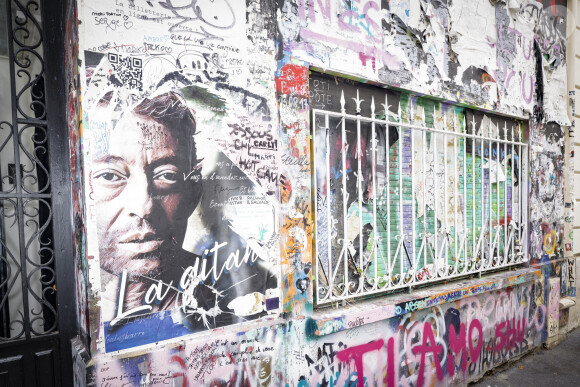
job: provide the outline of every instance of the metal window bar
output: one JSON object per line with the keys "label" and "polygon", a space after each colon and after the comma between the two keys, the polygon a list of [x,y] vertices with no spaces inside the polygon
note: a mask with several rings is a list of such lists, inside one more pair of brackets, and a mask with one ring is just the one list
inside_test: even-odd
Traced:
{"label": "metal window bar", "polygon": [[[341,97],[341,113],[316,109],[312,110],[313,124],[315,187],[317,196],[326,200],[316,200],[316,301],[318,305],[384,292],[521,264],[526,262],[527,178],[522,172],[527,170],[527,144],[522,142],[521,128],[503,126],[503,139],[498,128],[491,124],[478,127],[473,119],[469,132],[466,121],[451,109],[442,113],[443,127],[426,127],[424,114],[418,115],[411,99],[405,112],[390,113],[386,94],[383,111],[376,112],[374,96],[370,102],[371,117],[361,116],[361,100],[356,92],[356,115],[346,114],[344,93]],[[390,129],[394,127],[399,135],[395,143],[389,143]],[[379,171],[377,164],[380,157],[384,157],[384,166]]]}

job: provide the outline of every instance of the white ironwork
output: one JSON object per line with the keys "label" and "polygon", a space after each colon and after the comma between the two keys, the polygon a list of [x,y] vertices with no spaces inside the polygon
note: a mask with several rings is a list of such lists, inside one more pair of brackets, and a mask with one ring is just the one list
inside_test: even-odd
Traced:
{"label": "white ironwork", "polygon": [[[375,112],[374,96],[370,102],[371,117],[361,116],[362,103],[357,90],[356,115],[346,114],[344,92],[340,98],[341,113],[313,109],[314,160],[317,175],[324,178],[314,178],[317,197],[325,196],[325,200],[316,201],[315,213],[326,218],[326,227],[317,227],[316,242],[316,302],[320,305],[342,300],[414,286],[436,281],[517,265],[527,261],[527,144],[522,142],[521,128],[504,126],[502,139],[499,127],[493,127],[493,123],[478,128],[473,118],[469,134],[466,122],[450,109],[442,115],[442,126],[426,127],[424,110],[420,115],[411,101],[406,112],[402,113],[399,104],[397,116],[390,112],[386,94],[383,112]],[[384,175],[382,187],[377,182],[377,162],[380,138],[384,138],[385,158]],[[349,206],[348,181],[356,178],[356,197]],[[397,128],[398,142],[389,147],[389,126]],[[362,159],[371,161],[370,176],[365,177]],[[334,151],[336,162],[332,169],[331,147],[338,143],[341,148]],[[349,149],[348,133],[356,140],[356,149]],[[356,159],[347,171],[348,157],[354,150]],[[381,214],[384,236],[379,233],[379,210]],[[368,146],[362,147],[363,135],[370,139]],[[410,201],[411,218],[404,215]],[[330,127],[330,120],[338,123],[334,129]],[[396,162],[396,169],[391,166],[391,156]],[[410,182],[410,194],[405,195],[405,190]],[[322,160],[325,165],[317,165],[316,160]],[[398,205],[393,205],[394,197],[398,198]],[[334,226],[342,222],[342,230]],[[365,231],[365,227],[372,227],[372,232]],[[422,146],[417,150],[417,140]],[[396,224],[397,232],[391,232]],[[421,209],[422,219],[417,216]],[[331,181],[331,170],[335,181]]]}

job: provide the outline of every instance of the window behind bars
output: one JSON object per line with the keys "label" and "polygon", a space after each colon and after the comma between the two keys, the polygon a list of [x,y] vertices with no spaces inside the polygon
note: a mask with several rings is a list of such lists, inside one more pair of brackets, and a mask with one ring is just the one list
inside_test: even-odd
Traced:
{"label": "window behind bars", "polygon": [[473,274],[520,264],[526,261],[527,177],[527,145],[523,139],[525,124],[516,120],[494,117],[480,112],[414,97],[342,79],[313,74],[310,83],[310,103],[312,115],[316,228],[316,301],[318,305]]}

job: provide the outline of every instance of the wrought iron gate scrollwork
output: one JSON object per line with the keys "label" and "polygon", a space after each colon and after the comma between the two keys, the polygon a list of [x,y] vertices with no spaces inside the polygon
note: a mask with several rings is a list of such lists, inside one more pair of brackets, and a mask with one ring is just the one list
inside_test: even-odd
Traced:
{"label": "wrought iron gate scrollwork", "polygon": [[[11,117],[0,116],[0,328],[0,343],[43,336],[57,331],[58,314],[57,310],[55,258],[53,235],[53,215],[48,141],[45,78],[44,44],[41,23],[41,1],[2,0],[7,17],[8,57],[10,76],[10,91]],[[9,97],[6,92],[1,98]]]}

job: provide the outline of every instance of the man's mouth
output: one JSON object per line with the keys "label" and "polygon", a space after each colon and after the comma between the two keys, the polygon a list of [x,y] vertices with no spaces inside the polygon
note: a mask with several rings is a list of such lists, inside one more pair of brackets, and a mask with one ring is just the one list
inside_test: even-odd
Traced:
{"label": "man's mouth", "polygon": [[144,254],[152,252],[156,250],[163,244],[163,240],[158,237],[153,233],[148,233],[146,234],[137,234],[128,236],[124,238],[122,242],[119,243],[120,248],[124,249],[132,253],[137,254]]}

